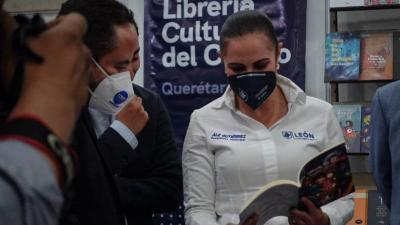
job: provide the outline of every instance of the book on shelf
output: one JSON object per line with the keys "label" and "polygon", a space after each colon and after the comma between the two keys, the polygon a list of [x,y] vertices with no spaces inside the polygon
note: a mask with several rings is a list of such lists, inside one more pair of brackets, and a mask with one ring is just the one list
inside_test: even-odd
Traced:
{"label": "book on shelf", "polygon": [[359,76],[360,60],[360,39],[359,34],[355,33],[348,32],[346,33],[331,33],[327,34],[326,38],[325,47],[325,81],[358,80]]}
{"label": "book on shelf", "polygon": [[351,193],[354,191],[354,187],[349,163],[344,142],[324,150],[304,164],[298,173],[298,178],[297,182],[290,180],[278,180],[268,183],[263,187],[243,206],[239,216],[241,223],[239,224],[244,224],[247,220],[257,218],[257,225],[262,225],[270,219],[277,216],[288,216],[291,209],[296,207],[302,210],[306,210],[300,199],[305,197],[312,201],[318,207],[319,207]]}
{"label": "book on shelf", "polygon": [[360,75],[359,80],[389,80],[393,79],[393,32],[380,33],[369,33],[365,32],[361,34],[361,56]]}
{"label": "book on shelf", "polygon": [[378,192],[374,190],[370,190],[369,192],[368,190],[368,224],[375,225],[389,225],[390,215],[390,213],[383,201],[382,198]]}
{"label": "book on shelf", "polygon": [[357,104],[338,104],[333,106],[333,110],[335,114],[342,129],[343,134],[346,142],[346,148],[348,153],[360,153],[360,142],[361,120],[361,105]]}
{"label": "book on shelf", "polygon": [[354,211],[352,219],[345,225],[366,225],[368,224],[367,213],[368,207],[368,190],[366,189],[356,189],[354,195],[353,193],[354,205]]}
{"label": "book on shelf", "polygon": [[400,31],[354,31],[356,32],[335,33],[331,33],[326,36],[326,41],[325,46],[326,50],[325,55],[325,82],[336,81],[381,80],[397,80],[400,76]]}
{"label": "book on shelf", "polygon": [[330,0],[330,8],[334,8],[351,7],[357,7],[364,6],[364,0]]}
{"label": "book on shelf", "polygon": [[371,113],[371,106],[369,105],[362,105],[361,108],[361,124],[360,143],[360,152],[363,153],[369,153],[369,143],[371,138],[370,133]]}
{"label": "book on shelf", "polygon": [[400,0],[364,0],[364,4],[365,6],[380,5],[385,5],[400,4]]}

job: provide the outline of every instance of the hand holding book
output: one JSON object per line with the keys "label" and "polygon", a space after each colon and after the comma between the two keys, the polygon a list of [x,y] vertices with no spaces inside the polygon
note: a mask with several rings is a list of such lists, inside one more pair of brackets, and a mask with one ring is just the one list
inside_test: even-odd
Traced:
{"label": "hand holding book", "polygon": [[[328,215],[324,213],[321,209],[316,207],[311,201],[304,197],[301,200],[306,207],[308,211],[302,211],[298,209],[294,209],[290,211],[290,214],[288,218],[288,221],[290,225],[317,225],[315,224],[322,225],[330,225],[330,221]],[[254,213],[246,219],[241,225],[256,225],[258,221],[258,214]],[[230,223],[226,225],[235,225]]]}
{"label": "hand holding book", "polygon": [[300,225],[304,224],[311,225],[330,225],[330,221],[328,215],[324,213],[321,209],[316,207],[313,203],[313,202],[308,199],[304,197],[301,199],[302,203],[306,206],[307,211],[303,211],[298,209],[292,209],[288,218],[289,222],[290,225]]}
{"label": "hand holding book", "polygon": [[[347,195],[354,191],[350,167],[344,142],[326,149],[303,165],[298,174],[298,181],[286,180],[276,180],[267,184],[254,194],[243,207],[239,216],[241,221],[240,225],[262,225],[271,218],[278,216],[285,216],[290,218],[289,221],[292,224],[308,225],[317,224],[319,225],[330,224],[329,218],[320,208],[320,207]],[[257,220],[248,219],[257,215]],[[297,223],[292,223],[294,219]],[[252,223],[247,222],[252,221]]]}

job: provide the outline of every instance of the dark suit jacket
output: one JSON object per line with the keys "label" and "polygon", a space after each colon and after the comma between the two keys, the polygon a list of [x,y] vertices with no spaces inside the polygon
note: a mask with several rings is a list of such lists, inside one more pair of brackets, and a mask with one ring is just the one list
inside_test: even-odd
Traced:
{"label": "dark suit jacket", "polygon": [[174,140],[172,132],[170,119],[166,109],[162,101],[158,95],[135,84],[134,89],[136,95],[142,98],[143,105],[149,116],[149,121],[141,132],[136,136],[138,140],[138,145],[134,150],[113,128],[108,128],[99,139],[99,145],[102,150],[106,160],[109,164],[113,173],[119,192],[119,196],[129,224],[146,225],[152,224],[152,213],[172,211],[176,209],[181,202],[182,194],[182,180],[181,161],[178,157],[177,149]]}
{"label": "dark suit jacket", "polygon": [[66,212],[62,213],[61,222],[62,225],[124,225],[122,209],[119,200],[115,183],[111,173],[97,144],[97,138],[93,130],[88,111],[84,110],[81,117],[78,122],[74,135],[73,147],[77,152],[79,159],[79,164],[78,173],[73,186],[74,195],[71,203],[71,207],[67,206]]}

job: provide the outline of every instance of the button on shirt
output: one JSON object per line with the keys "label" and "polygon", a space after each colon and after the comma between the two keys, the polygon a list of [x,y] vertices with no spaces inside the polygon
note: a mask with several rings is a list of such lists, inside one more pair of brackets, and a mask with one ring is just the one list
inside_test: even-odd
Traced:
{"label": "button on shirt", "polygon": [[138,145],[138,141],[136,137],[132,131],[124,124],[118,120],[115,119],[115,116],[107,114],[104,113],[98,110],[91,107],[89,107],[89,112],[92,118],[93,125],[97,138],[99,138],[105,131],[108,127],[110,127],[116,131],[134,150]]}
{"label": "button on shirt", "polygon": [[[190,225],[225,225],[229,223],[239,224],[239,214],[241,208],[253,194],[266,184],[277,179],[288,179],[296,181],[298,172],[304,163],[325,149],[345,141],[331,105],[318,99],[306,96],[304,92],[291,81],[283,76],[277,75],[277,82],[288,102],[288,113],[271,127],[267,127],[236,109],[233,91],[228,87],[223,96],[200,109],[193,112],[183,148],[184,201],[186,222]],[[354,204],[350,195],[322,207],[323,211],[329,216],[332,225],[344,224],[347,220],[351,219]],[[276,217],[265,223],[269,225],[288,224],[287,217]]]}

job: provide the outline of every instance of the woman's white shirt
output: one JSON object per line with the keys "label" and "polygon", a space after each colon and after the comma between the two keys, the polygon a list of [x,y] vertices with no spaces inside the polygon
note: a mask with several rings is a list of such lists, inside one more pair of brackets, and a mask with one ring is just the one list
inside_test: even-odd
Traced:
{"label": "woman's white shirt", "polygon": [[[262,124],[244,114],[235,108],[234,92],[228,87],[224,95],[205,106],[193,112],[184,143],[182,156],[183,164],[185,217],[187,225],[224,225],[228,223],[239,224],[238,214],[241,208],[252,195],[268,182],[279,179],[288,179],[296,181],[298,172],[302,165],[311,158],[327,148],[344,141],[341,129],[332,110],[332,106],[324,101],[308,96],[290,80],[282,76],[277,75],[277,84],[282,90],[288,102],[288,113],[280,120],[268,129]],[[330,217],[331,225],[343,224],[352,217],[354,203],[350,195],[322,207],[323,211]],[[287,217],[276,217],[269,221],[267,225],[288,225]]]}

